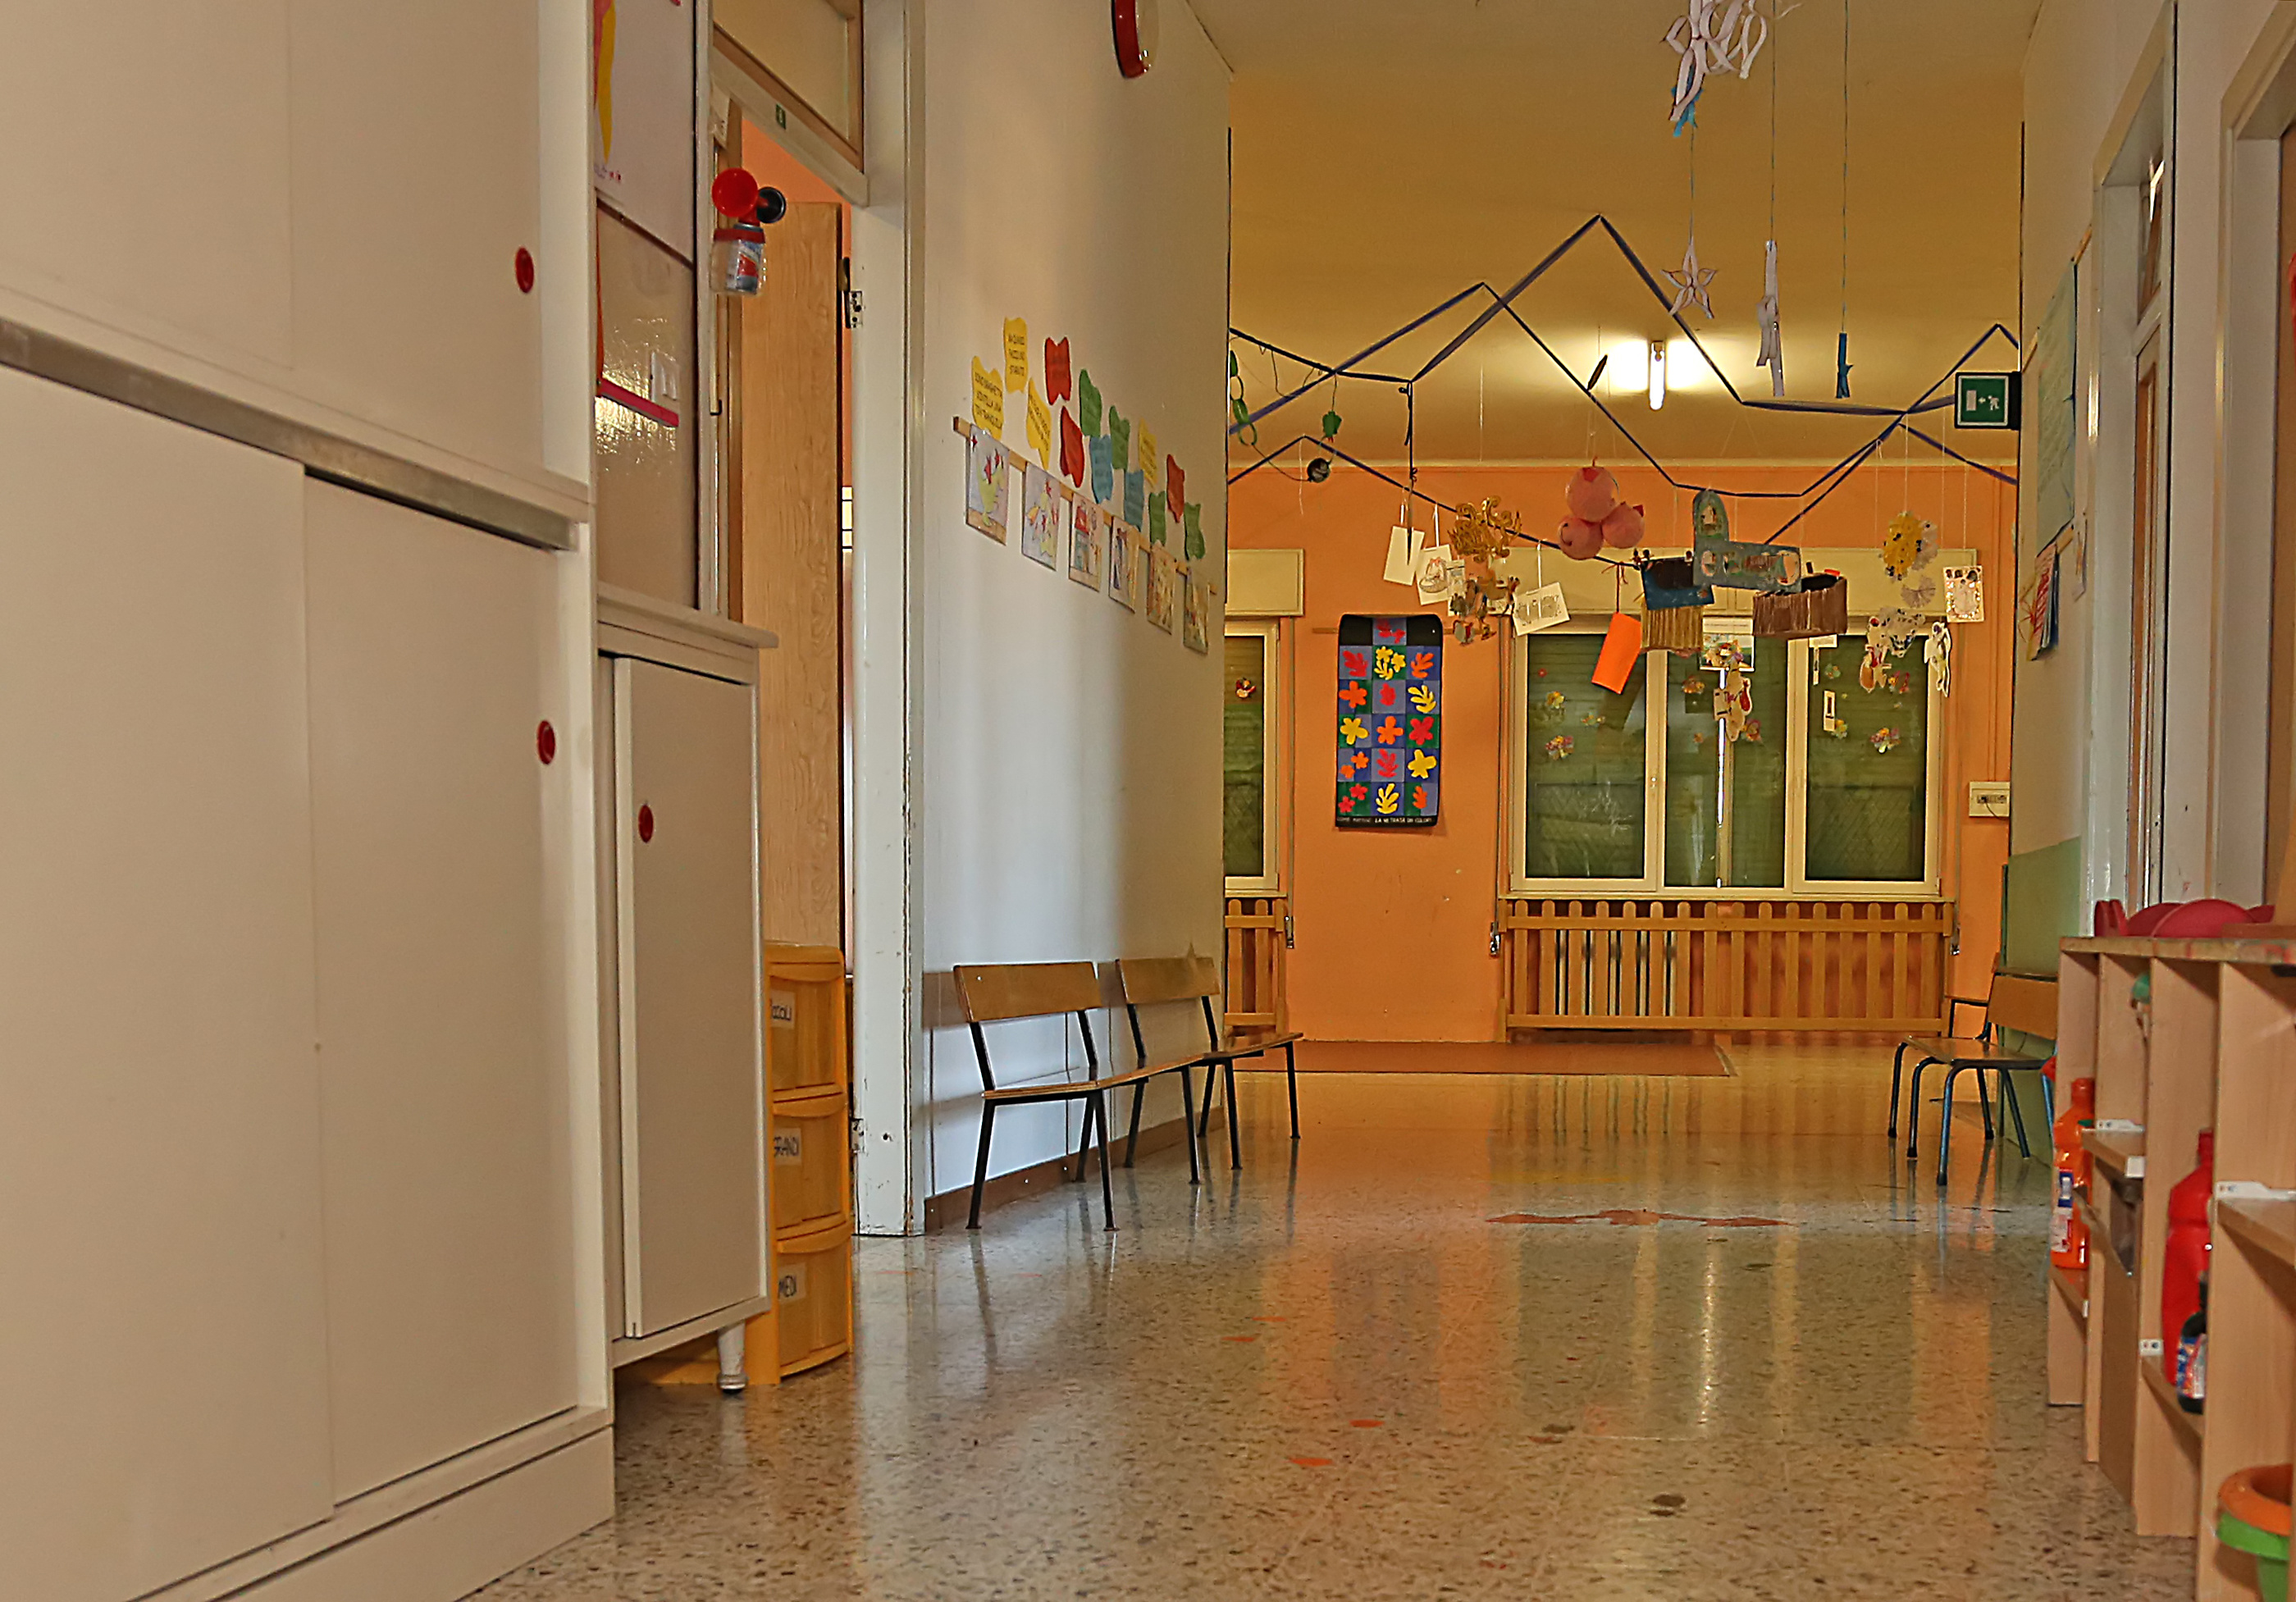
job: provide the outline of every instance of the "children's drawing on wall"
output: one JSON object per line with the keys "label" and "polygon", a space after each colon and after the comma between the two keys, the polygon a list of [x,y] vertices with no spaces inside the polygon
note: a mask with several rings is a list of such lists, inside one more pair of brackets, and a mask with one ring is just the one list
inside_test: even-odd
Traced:
{"label": "children's drawing on wall", "polygon": [[1199,574],[1191,567],[1181,571],[1184,596],[1182,629],[1182,639],[1188,649],[1208,654],[1208,622],[1210,585],[1208,579]]}
{"label": "children's drawing on wall", "polygon": [[966,522],[971,527],[1002,543],[1007,537],[1009,472],[1014,458],[1004,443],[975,429],[967,440]]}
{"label": "children's drawing on wall", "polygon": [[1102,508],[1085,500],[1072,504],[1070,522],[1068,575],[1075,582],[1097,589],[1101,587],[1101,575],[1108,516]]}
{"label": "children's drawing on wall", "polygon": [[1109,540],[1108,593],[1112,600],[1128,610],[1136,610],[1138,603],[1140,533],[1135,526],[1120,522],[1112,525]]}
{"label": "children's drawing on wall", "polygon": [[1021,548],[1025,555],[1050,569],[1058,566],[1067,497],[1056,480],[1033,463],[1025,464]]}
{"label": "children's drawing on wall", "polygon": [[1174,627],[1174,588],[1177,576],[1174,557],[1168,549],[1161,546],[1149,547],[1149,556],[1145,615],[1152,625],[1168,633]]}

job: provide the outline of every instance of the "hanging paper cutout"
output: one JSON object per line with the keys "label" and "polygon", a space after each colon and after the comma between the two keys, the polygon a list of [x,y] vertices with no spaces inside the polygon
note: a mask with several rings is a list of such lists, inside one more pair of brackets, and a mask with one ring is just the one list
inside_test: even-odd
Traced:
{"label": "hanging paper cutout", "polygon": [[1146,513],[1145,475],[1137,469],[1125,471],[1123,477],[1123,518],[1137,529],[1144,523]]}
{"label": "hanging paper cutout", "polygon": [[1327,410],[1321,420],[1322,437],[1326,442],[1335,439],[1342,425],[1343,418],[1336,409]]}
{"label": "hanging paper cutout", "polygon": [[1984,619],[1983,570],[1981,566],[1948,567],[1943,570],[1946,596],[1947,621],[1953,623],[1981,623]]}
{"label": "hanging paper cutout", "polygon": [[1029,382],[1029,341],[1026,321],[1021,318],[1007,318],[1004,325],[1004,387],[1007,391],[1017,392],[1026,388]]}
{"label": "hanging paper cutout", "polygon": [[1008,507],[1007,488],[1013,456],[1008,448],[994,438],[975,428],[968,435],[966,519],[968,525],[1000,542],[1006,540]]}
{"label": "hanging paper cutout", "polygon": [[1188,560],[1194,561],[1203,556],[1206,551],[1206,545],[1201,524],[1201,503],[1187,503],[1184,510],[1184,552]]}
{"label": "hanging paper cutout", "polygon": [[1422,604],[1437,604],[1446,600],[1449,590],[1450,570],[1456,565],[1464,576],[1464,563],[1455,561],[1452,548],[1448,544],[1427,545],[1423,543],[1414,569],[1414,583]]}
{"label": "hanging paper cutout", "polygon": [[1086,466],[1084,437],[1072,413],[1062,407],[1060,416],[1061,442],[1060,468],[1062,474],[1072,483],[1081,486],[1085,480]]}
{"label": "hanging paper cutout", "polygon": [[1384,617],[1342,615],[1338,645],[1337,755],[1335,822],[1342,826],[1429,826],[1438,819],[1441,760],[1441,666],[1443,628],[1440,619],[1425,614]]}
{"label": "hanging paper cutout", "polygon": [[1074,581],[1097,590],[1100,587],[1108,515],[1102,508],[1088,502],[1074,502],[1070,521],[1068,576]]}
{"label": "hanging paper cutout", "polygon": [[1088,371],[1080,371],[1077,376],[1077,389],[1078,420],[1083,432],[1086,437],[1097,437],[1102,431],[1103,405],[1103,397],[1092,380]]}
{"label": "hanging paper cutout", "polygon": [[1765,255],[1764,294],[1757,308],[1760,341],[1756,366],[1769,367],[1774,398],[1783,398],[1785,392],[1780,320],[1777,255],[1775,241],[1766,242]]}
{"label": "hanging paper cutout", "polygon": [[1095,501],[1104,505],[1114,497],[1115,489],[1112,443],[1105,435],[1095,435],[1087,440],[1092,496]]}
{"label": "hanging paper cutout", "polygon": [[1176,563],[1168,549],[1160,546],[1152,546],[1148,552],[1148,579],[1144,613],[1151,625],[1169,633],[1174,628],[1174,587],[1176,580]]}
{"label": "hanging paper cutout", "polygon": [[1029,447],[1037,454],[1039,463],[1049,470],[1053,464],[1052,428],[1051,412],[1031,382],[1027,390],[1026,431]]}
{"label": "hanging paper cutout", "polygon": [[1903,580],[1925,564],[1935,550],[1934,526],[1910,512],[1902,512],[1889,522],[1881,554],[1882,567],[1890,579]]}
{"label": "hanging paper cutout", "polygon": [[1146,530],[1150,545],[1161,547],[1167,544],[1168,518],[1165,498],[1161,490],[1147,496]]}
{"label": "hanging paper cutout", "polygon": [[1951,692],[1953,641],[1951,629],[1948,623],[1939,621],[1932,624],[1924,645],[1924,658],[1928,667],[1930,686],[1939,696],[1949,696]]}
{"label": "hanging paper cutout", "polygon": [[1676,20],[1663,38],[1680,58],[1669,119],[1677,136],[1694,123],[1695,109],[1710,73],[1735,73],[1743,80],[1767,38],[1768,24],[1759,13],[1753,0],[1688,0],[1687,14]]}
{"label": "hanging paper cutout", "polygon": [[1211,588],[1209,579],[1199,574],[1192,565],[1180,572],[1182,593],[1182,640],[1186,648],[1200,653],[1208,653],[1208,626]]}
{"label": "hanging paper cutout", "polygon": [[1048,402],[1054,405],[1071,396],[1071,368],[1069,342],[1066,339],[1056,341],[1048,339],[1046,342],[1046,392]]}
{"label": "hanging paper cutout", "polygon": [[1128,522],[1117,522],[1110,531],[1108,593],[1111,599],[1128,610],[1137,610],[1141,540],[1139,529]]}
{"label": "hanging paper cutout", "polygon": [[1512,601],[1510,609],[1516,636],[1529,635],[1566,622],[1570,616],[1562,584],[1550,583],[1530,590],[1518,590]]}
{"label": "hanging paper cutout", "polygon": [[1023,476],[1022,522],[1021,545],[1023,555],[1048,568],[1057,567],[1068,500],[1057,480],[1034,464],[1025,464]]}
{"label": "hanging paper cutout", "polygon": [[975,426],[993,435],[1001,435],[1004,423],[1004,390],[999,375],[984,366],[977,357],[972,360],[972,416]]}
{"label": "hanging paper cutout", "polygon": [[1591,679],[1594,684],[1615,694],[1622,692],[1641,659],[1643,628],[1640,618],[1624,612],[1612,612]]}
{"label": "hanging paper cutout", "polygon": [[1835,399],[1848,399],[1851,398],[1849,374],[1851,369],[1849,355],[1848,336],[1846,331],[1838,334],[1837,358],[1837,385]]}
{"label": "hanging paper cutout", "polygon": [[1709,287],[1718,270],[1702,268],[1699,263],[1693,233],[1687,241],[1681,269],[1665,271],[1665,276],[1677,287],[1669,307],[1669,314],[1678,316],[1687,306],[1694,305],[1710,319],[1715,316],[1709,292]]}
{"label": "hanging paper cutout", "polygon": [[1398,525],[1390,530],[1390,543],[1382,576],[1383,581],[1409,586],[1415,584],[1416,562],[1427,537],[1423,531]]}

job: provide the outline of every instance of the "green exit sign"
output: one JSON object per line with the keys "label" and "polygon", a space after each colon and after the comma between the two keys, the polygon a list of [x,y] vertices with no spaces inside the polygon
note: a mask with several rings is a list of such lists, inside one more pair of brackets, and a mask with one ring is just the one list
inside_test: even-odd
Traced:
{"label": "green exit sign", "polygon": [[1961,429],[2016,429],[2020,423],[2020,374],[2013,373],[1962,373],[1956,374],[1955,425]]}

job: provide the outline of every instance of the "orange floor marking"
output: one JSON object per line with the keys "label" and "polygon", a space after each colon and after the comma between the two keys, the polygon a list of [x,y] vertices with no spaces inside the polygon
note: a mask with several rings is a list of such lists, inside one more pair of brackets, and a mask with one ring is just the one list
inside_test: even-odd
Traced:
{"label": "orange floor marking", "polygon": [[1374,1428],[1382,1427],[1384,1421],[1375,1418],[1362,1418],[1350,1421],[1351,1426],[1358,1428]]}
{"label": "orange floor marking", "polygon": [[1289,1459],[1292,1464],[1303,1467],[1320,1467],[1332,1466],[1332,1459],[1312,1457],[1293,1457]]}

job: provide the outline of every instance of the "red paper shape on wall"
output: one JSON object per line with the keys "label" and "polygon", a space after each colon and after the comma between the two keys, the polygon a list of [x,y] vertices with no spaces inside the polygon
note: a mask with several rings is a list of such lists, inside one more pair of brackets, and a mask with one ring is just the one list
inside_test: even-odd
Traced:
{"label": "red paper shape on wall", "polygon": [[1071,364],[1069,342],[1066,339],[1055,341],[1048,338],[1046,342],[1046,398],[1048,405],[1056,405],[1063,399],[1072,398]]}
{"label": "red paper shape on wall", "polygon": [[1072,483],[1081,486],[1086,471],[1086,449],[1082,432],[1072,413],[1064,408],[1061,411],[1061,471]]}
{"label": "red paper shape on wall", "polygon": [[1184,472],[1175,458],[1167,455],[1167,505],[1176,518],[1185,505]]}

